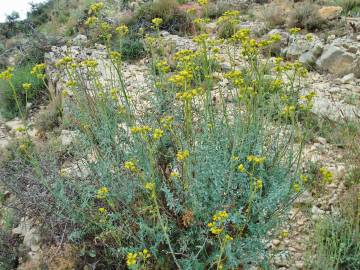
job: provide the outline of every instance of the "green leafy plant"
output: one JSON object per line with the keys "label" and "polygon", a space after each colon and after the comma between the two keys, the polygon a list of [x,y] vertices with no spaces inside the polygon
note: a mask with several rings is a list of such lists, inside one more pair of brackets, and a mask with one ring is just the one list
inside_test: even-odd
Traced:
{"label": "green leafy plant", "polygon": [[[27,65],[17,67],[14,71],[12,80],[13,86],[12,88],[7,82],[1,81],[0,84],[0,107],[1,113],[5,118],[10,119],[16,116],[21,116],[20,113],[21,111],[25,111],[26,102],[32,103],[37,102],[40,97],[44,94],[44,86],[42,81],[30,74],[33,65],[29,64],[25,64]],[[31,88],[27,91],[23,88],[23,84],[27,84],[27,83],[31,84]],[[19,107],[16,103],[16,99],[14,93],[14,89],[19,103]]]}
{"label": "green leafy plant", "polygon": [[360,265],[360,244],[359,237],[360,233],[359,214],[359,188],[358,187],[350,191],[341,201],[340,214],[327,217],[320,221],[316,226],[314,237],[314,245],[316,248],[315,257],[311,259],[312,263],[311,265],[312,269],[359,269]]}

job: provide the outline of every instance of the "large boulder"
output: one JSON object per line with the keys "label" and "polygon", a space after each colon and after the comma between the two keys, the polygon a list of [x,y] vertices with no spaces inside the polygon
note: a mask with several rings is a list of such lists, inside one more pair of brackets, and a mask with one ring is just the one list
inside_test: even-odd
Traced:
{"label": "large boulder", "polygon": [[343,9],[339,6],[325,6],[321,8],[320,8],[318,12],[321,19],[322,18],[324,20],[333,20],[339,17]]}
{"label": "large boulder", "polygon": [[352,39],[343,38],[334,40],[331,44],[325,46],[322,54],[316,62],[316,64],[319,69],[327,71],[335,75],[339,76],[343,76],[352,73],[357,77],[360,77],[360,44],[351,40]]}

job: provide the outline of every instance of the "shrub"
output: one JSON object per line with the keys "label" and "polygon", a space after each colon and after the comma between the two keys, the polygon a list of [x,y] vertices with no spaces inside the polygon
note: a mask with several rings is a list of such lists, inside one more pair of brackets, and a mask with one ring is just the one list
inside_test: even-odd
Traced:
{"label": "shrub", "polygon": [[[37,102],[39,98],[43,93],[44,87],[43,82],[30,74],[32,68],[32,64],[25,64],[24,66],[20,66],[16,68],[14,72],[12,81],[14,89],[5,81],[0,81],[0,86],[1,90],[0,95],[0,111],[3,116],[8,119],[14,118],[16,116],[21,116],[16,102],[13,90],[15,89],[18,99],[21,111],[25,112],[26,101],[32,103]],[[22,85],[25,83],[29,83],[32,85],[31,89],[27,91],[27,95],[26,95]]]}
{"label": "shrub", "polygon": [[50,101],[50,102],[44,110],[39,112],[36,117],[35,122],[35,126],[40,133],[44,133],[44,132],[53,130],[55,127],[59,126],[61,121],[62,111],[61,96],[57,96],[54,100]]}
{"label": "shrub", "polygon": [[154,18],[163,18],[163,23],[161,28],[168,31],[172,33],[185,33],[191,29],[192,24],[190,19],[186,12],[178,8],[178,3],[174,0],[159,0],[141,5],[135,12],[135,16],[138,20],[138,24],[143,26],[147,26],[151,25],[151,20]]}
{"label": "shrub", "polygon": [[16,269],[17,267],[18,261],[17,263],[18,257],[17,249],[19,246],[19,242],[12,238],[11,233],[10,231],[4,230],[0,227],[0,269]]}
{"label": "shrub", "polygon": [[318,12],[318,7],[310,2],[303,3],[300,4],[302,5],[297,5],[297,7],[293,9],[293,11],[289,16],[289,21],[288,23],[290,27],[297,27],[311,31],[323,29],[326,24],[326,21],[321,18]]}
{"label": "shrub", "polygon": [[360,268],[360,241],[359,237],[360,233],[359,226],[359,200],[358,196],[359,192],[359,187],[349,191],[349,192],[341,201],[340,214],[326,217],[317,224],[314,235],[314,245],[316,249],[314,256],[311,260],[312,265],[312,269],[345,269],[354,270]]}
{"label": "shrub", "polygon": [[112,46],[114,50],[121,52],[122,56],[124,60],[135,60],[140,59],[145,56],[145,51],[144,42],[142,36],[134,30],[130,30],[128,35],[124,37],[115,37],[112,42]]}
{"label": "shrub", "polygon": [[335,3],[343,8],[343,12],[345,15],[356,16],[356,15],[359,16],[360,14],[360,0],[336,0]]}
{"label": "shrub", "polygon": [[[242,29],[235,34],[228,45],[232,48],[243,47],[237,51],[225,50],[230,56],[240,56],[244,62],[241,69],[234,66],[224,76],[232,83],[228,88],[220,87],[215,69],[221,44],[204,33],[194,38],[201,51],[182,50],[175,54],[176,66],[171,74],[169,65],[159,52],[164,43],[159,34],[161,20],[156,20],[154,35],[146,38],[151,56],[146,103],[134,104],[137,97],[126,89],[121,71],[122,62],[118,54],[111,52],[112,66],[105,68],[110,74],[110,81],[98,77],[98,62],[94,59],[81,60],[68,56],[60,60],[57,66],[65,78],[87,78],[69,81],[66,85],[72,93],[68,118],[78,135],[76,151],[72,157],[70,170],[63,158],[52,154],[57,152],[25,141],[15,147],[16,159],[7,164],[7,169],[0,170],[0,179],[7,179],[6,185],[19,185],[21,202],[32,209],[29,213],[38,218],[54,233],[56,228],[65,226],[67,230],[60,230],[68,240],[79,244],[83,256],[88,263],[95,263],[99,269],[132,268],[174,269],[249,268],[252,264],[267,267],[266,245],[268,234],[280,221],[282,214],[301,190],[299,159],[306,136],[299,121],[299,115],[309,113],[312,95],[300,100],[300,88],[294,83],[307,73],[299,63],[283,63],[279,57],[271,66],[268,61],[261,61],[259,48],[272,44],[277,38],[258,42],[250,38],[249,31]],[[283,82],[280,77],[292,74],[290,82]],[[267,79],[270,71],[277,79]]]}
{"label": "shrub", "polygon": [[263,19],[269,28],[283,27],[285,25],[286,21],[286,16],[284,16],[284,14],[283,10],[279,7],[275,5],[272,5],[265,9],[264,9],[262,13]]}

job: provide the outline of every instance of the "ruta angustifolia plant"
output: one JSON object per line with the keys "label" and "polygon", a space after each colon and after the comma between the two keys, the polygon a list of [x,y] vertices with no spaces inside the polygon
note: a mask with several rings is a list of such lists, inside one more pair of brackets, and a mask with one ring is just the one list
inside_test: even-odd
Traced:
{"label": "ruta angustifolia plant", "polygon": [[[101,66],[98,59],[78,59],[69,54],[58,61],[57,66],[64,75],[65,87],[62,93],[67,103],[67,118],[72,128],[78,130],[75,158],[81,161],[89,173],[80,180],[56,162],[51,173],[41,178],[53,197],[54,202],[62,209],[61,214],[69,223],[69,240],[79,243],[103,268],[136,269],[229,269],[259,265],[266,267],[268,258],[265,246],[268,233],[278,222],[291,201],[303,188],[299,167],[305,135],[300,120],[307,117],[312,105],[312,95],[300,96],[299,89],[300,78],[306,75],[306,70],[298,63],[285,63],[280,57],[273,60],[262,58],[261,51],[278,40],[278,35],[260,41],[251,38],[249,29],[236,30],[227,40],[213,38],[202,32],[192,39],[198,46],[197,50],[180,50],[174,55],[175,67],[171,68],[163,54],[163,41],[159,33],[162,20],[156,17],[152,22],[152,34],[147,36],[146,43],[150,58],[147,103],[135,104],[134,94],[126,90],[121,53],[108,49]],[[127,26],[121,25],[115,28],[99,19],[104,4],[98,2],[90,7],[91,15],[87,24],[95,29],[101,28],[104,44],[109,44],[112,32],[127,35]],[[223,74],[218,68],[221,54],[231,60],[231,70]],[[99,74],[100,65],[106,75],[104,79]],[[243,64],[241,70],[236,63],[240,58]],[[218,81],[228,80],[229,85],[225,86]],[[50,185],[46,182],[47,178],[56,182]]]}

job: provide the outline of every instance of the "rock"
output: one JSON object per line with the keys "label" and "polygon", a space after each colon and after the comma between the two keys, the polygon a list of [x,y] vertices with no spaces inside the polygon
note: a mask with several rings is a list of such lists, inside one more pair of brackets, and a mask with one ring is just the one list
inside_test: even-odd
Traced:
{"label": "rock", "polygon": [[36,252],[40,250],[40,241],[41,239],[40,234],[37,227],[32,223],[31,219],[26,218],[22,218],[20,222],[19,226],[13,229],[12,232],[15,235],[20,235],[24,237],[23,243],[27,249],[28,248],[31,251]]}
{"label": "rock", "polygon": [[312,219],[315,220],[315,221],[320,219],[321,217],[325,212],[326,211],[322,210],[316,206],[314,205],[311,210],[312,215]]}
{"label": "rock", "polygon": [[275,246],[278,246],[281,242],[281,241],[277,239],[273,239],[275,240],[272,240],[272,244]]}
{"label": "rock", "polygon": [[304,269],[304,262],[300,261],[296,261],[295,263],[295,267],[298,269]]}
{"label": "rock", "polygon": [[91,172],[88,166],[88,162],[84,159],[73,163],[69,162],[65,162],[60,171],[60,175],[64,177],[71,178],[76,178],[83,179],[87,178],[90,174]]}
{"label": "rock", "polygon": [[318,11],[320,18],[322,18],[324,20],[333,20],[339,17],[343,9],[339,6],[325,6],[321,8]]}
{"label": "rock", "polygon": [[327,142],[325,138],[319,136],[315,139],[316,141],[317,142],[321,144],[325,145]]}
{"label": "rock", "polygon": [[24,123],[21,121],[23,120],[16,119],[9,121],[5,122],[5,127],[11,131],[9,132],[14,134],[20,129],[24,129],[25,127]]}
{"label": "rock", "polygon": [[62,129],[61,134],[59,137],[60,140],[62,145],[66,147],[67,146],[71,145],[76,137],[77,136],[77,132],[68,130],[63,130]]}
{"label": "rock", "polygon": [[325,116],[334,121],[338,121],[340,119],[345,119],[349,120],[353,119],[353,120],[357,119],[358,115],[360,115],[360,108],[357,106],[343,103],[336,101],[334,101],[324,97],[315,97],[314,100],[314,104],[312,110],[313,113],[318,115],[321,116]]}
{"label": "rock", "polygon": [[356,40],[359,41],[360,41],[360,35],[357,35]]}
{"label": "rock", "polygon": [[79,34],[80,35],[78,35],[74,38],[72,39],[72,43],[76,46],[82,46],[86,45],[87,41],[88,41],[87,36]]}
{"label": "rock", "polygon": [[274,265],[280,267],[287,267],[289,265],[289,261],[286,255],[287,254],[281,253],[280,254],[276,254],[274,257]]}
{"label": "rock", "polygon": [[340,82],[344,84],[347,83],[348,83],[354,80],[355,78],[355,77],[354,73],[351,73],[346,75],[342,78],[341,78]]}
{"label": "rock", "polygon": [[314,200],[311,194],[306,190],[301,194],[300,194],[298,198],[296,198],[295,202],[294,200],[294,205],[297,206],[306,205],[310,205]]}
{"label": "rock", "polygon": [[313,35],[310,36],[300,35],[290,37],[289,44],[286,48],[282,49],[282,54],[288,59],[293,61],[298,59],[301,63],[309,65],[314,65],[316,61],[321,54],[324,47],[323,43],[317,36]]}
{"label": "rock", "polygon": [[359,77],[360,75],[360,44],[351,40],[351,39],[342,38],[334,40],[331,44],[324,47],[323,52],[320,57],[316,62],[316,64],[319,69],[329,71],[329,72],[338,76],[343,76],[354,72],[354,76]]}

